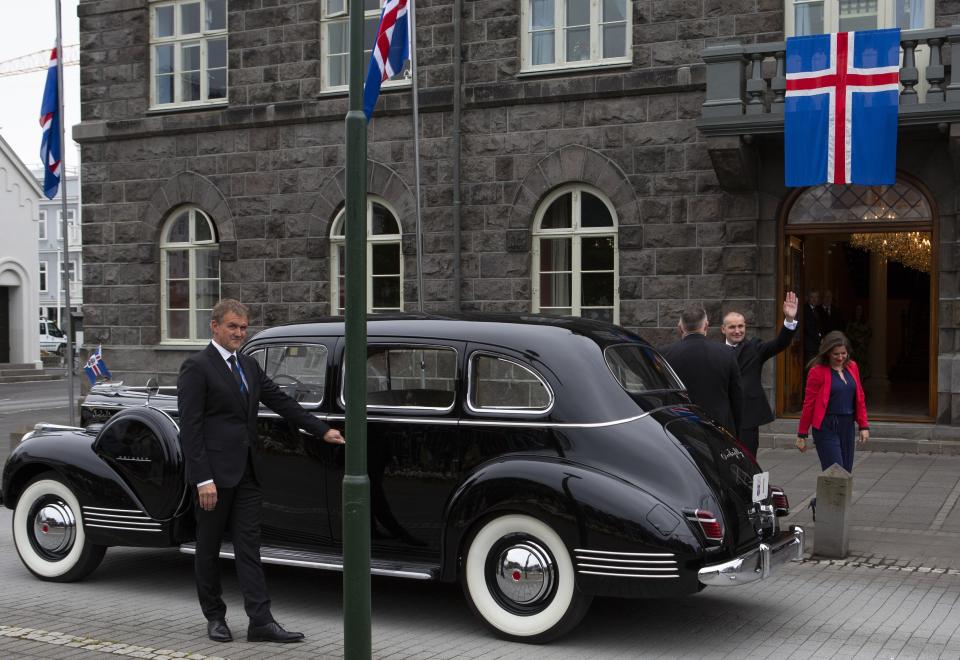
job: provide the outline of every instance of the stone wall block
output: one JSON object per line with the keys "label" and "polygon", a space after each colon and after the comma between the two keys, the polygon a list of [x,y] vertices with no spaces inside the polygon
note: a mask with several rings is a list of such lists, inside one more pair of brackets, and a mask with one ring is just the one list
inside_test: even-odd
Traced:
{"label": "stone wall block", "polygon": [[643,278],[643,298],[648,300],[659,299],[668,299],[685,298],[688,296],[687,279],[685,276],[656,276]]}
{"label": "stone wall block", "polygon": [[657,224],[649,224],[644,225],[645,233],[644,248],[668,248],[695,247],[697,243],[697,225]]}
{"label": "stone wall block", "polygon": [[661,275],[688,275],[701,273],[701,250],[694,248],[673,248],[656,250],[656,274]]}
{"label": "stone wall block", "polygon": [[656,301],[641,300],[621,300],[620,309],[620,317],[619,321],[620,325],[630,328],[652,328],[657,326],[659,322],[659,315],[658,306]]}
{"label": "stone wall block", "polygon": [[655,274],[656,260],[656,254],[654,250],[623,249],[621,246],[619,260],[620,272],[621,276],[646,276]]}

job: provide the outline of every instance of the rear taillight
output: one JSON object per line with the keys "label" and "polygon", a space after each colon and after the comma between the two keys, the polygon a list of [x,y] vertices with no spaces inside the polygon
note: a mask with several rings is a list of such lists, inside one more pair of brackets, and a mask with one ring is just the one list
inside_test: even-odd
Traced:
{"label": "rear taillight", "polygon": [[789,514],[790,510],[788,499],[783,489],[776,486],[770,486],[770,495],[773,503],[774,511],[777,516],[785,516]]}
{"label": "rear taillight", "polygon": [[698,524],[705,537],[711,541],[722,542],[723,538],[723,526],[717,517],[711,512],[707,510],[696,509],[690,519]]}

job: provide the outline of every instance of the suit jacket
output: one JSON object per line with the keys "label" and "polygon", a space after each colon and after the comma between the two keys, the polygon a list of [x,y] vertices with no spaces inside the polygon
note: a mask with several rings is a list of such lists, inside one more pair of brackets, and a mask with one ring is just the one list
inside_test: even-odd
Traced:
{"label": "suit jacket", "polygon": [[[813,365],[808,373],[802,411],[798,427],[798,436],[806,437],[811,425],[816,429],[820,428],[828,406],[832,380],[831,367],[821,364]],[[847,362],[847,370],[852,377],[856,386],[854,417],[860,430],[868,429],[868,422],[864,394],[861,383],[858,365],[852,360]]]}
{"label": "suit jacket", "polygon": [[659,349],[686,386],[691,401],[703,409],[735,436],[739,435],[743,405],[743,393],[739,368],[733,351],[720,342],[708,341],[703,334],[693,333],[680,340]]}
{"label": "suit jacket", "polygon": [[234,487],[243,475],[249,453],[253,456],[253,467],[256,471],[258,402],[262,402],[293,424],[321,437],[330,427],[314,417],[288,396],[268,377],[252,357],[236,354],[250,391],[247,397],[242,393],[228,366],[212,342],[203,350],[190,356],[181,366],[178,379],[178,399],[180,442],[184,453],[187,483],[198,484],[210,479],[219,487]]}
{"label": "suit jacket", "polygon": [[824,334],[821,320],[819,312],[819,306],[811,308],[810,304],[806,303],[802,306],[800,326],[802,326],[804,359],[807,360],[818,352],[820,342]]}
{"label": "suit jacket", "polygon": [[844,331],[846,324],[840,311],[836,305],[831,305],[829,310],[821,304],[817,309],[822,335],[825,335],[830,332],[836,330]]}
{"label": "suit jacket", "polygon": [[772,421],[774,416],[762,386],[762,371],[765,362],[788,347],[793,339],[796,331],[783,326],[775,339],[765,342],[755,337],[743,340],[736,349],[730,349],[736,356],[740,370],[744,394],[742,421],[742,428],[754,428]]}

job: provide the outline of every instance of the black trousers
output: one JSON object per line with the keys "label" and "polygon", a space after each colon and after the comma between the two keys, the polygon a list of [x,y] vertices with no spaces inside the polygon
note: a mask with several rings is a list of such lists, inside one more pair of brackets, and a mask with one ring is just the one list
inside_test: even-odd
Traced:
{"label": "black trousers", "polygon": [[739,439],[742,445],[748,449],[752,454],[754,458],[756,458],[759,446],[759,427],[751,427],[749,428],[741,428]]}
{"label": "black trousers", "polygon": [[217,488],[217,504],[211,512],[200,508],[195,494],[194,499],[197,527],[195,568],[198,596],[203,614],[209,620],[225,618],[226,606],[222,598],[219,554],[224,533],[229,530],[234,544],[235,566],[246,612],[252,625],[261,625],[273,621],[270,611],[270,603],[260,558],[260,533],[262,497],[259,484],[254,476],[248,455],[247,467],[240,482],[233,488]]}

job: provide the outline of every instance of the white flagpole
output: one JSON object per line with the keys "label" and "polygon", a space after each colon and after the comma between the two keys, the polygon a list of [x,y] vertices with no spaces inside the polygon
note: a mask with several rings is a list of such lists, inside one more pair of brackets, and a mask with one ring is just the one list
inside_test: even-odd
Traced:
{"label": "white flagpole", "polygon": [[71,427],[76,425],[74,405],[73,358],[73,344],[69,268],[69,249],[70,243],[67,201],[67,179],[65,155],[66,150],[63,81],[63,56],[61,10],[61,0],[56,0],[56,39],[57,61],[58,114],[60,133],[60,167],[61,229],[64,243],[63,256],[57,279],[59,287],[64,287],[64,306],[66,310],[66,325],[65,330],[67,337],[66,351],[69,418]]}
{"label": "white flagpole", "polygon": [[423,311],[423,263],[422,254],[423,250],[420,189],[420,160],[419,137],[418,89],[416,60],[415,21],[414,0],[408,0],[408,40],[410,56],[412,83],[414,142],[416,214],[416,234],[418,285],[417,289],[418,311]]}

